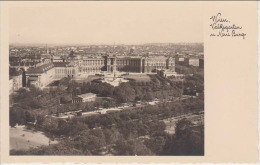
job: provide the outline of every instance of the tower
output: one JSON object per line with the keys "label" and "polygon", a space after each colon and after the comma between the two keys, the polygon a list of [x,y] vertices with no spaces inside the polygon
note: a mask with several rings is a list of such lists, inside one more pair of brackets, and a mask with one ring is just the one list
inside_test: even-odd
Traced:
{"label": "tower", "polygon": [[46,45],[46,54],[49,54],[49,52],[47,44]]}

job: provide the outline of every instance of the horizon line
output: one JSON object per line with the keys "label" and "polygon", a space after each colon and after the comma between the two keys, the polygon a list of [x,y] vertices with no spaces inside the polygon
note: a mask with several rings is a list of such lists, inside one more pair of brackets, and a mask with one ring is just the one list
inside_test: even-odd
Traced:
{"label": "horizon line", "polygon": [[47,45],[45,44],[50,45],[138,45],[155,44],[204,44],[204,42],[146,42],[142,43],[9,43],[9,45]]}

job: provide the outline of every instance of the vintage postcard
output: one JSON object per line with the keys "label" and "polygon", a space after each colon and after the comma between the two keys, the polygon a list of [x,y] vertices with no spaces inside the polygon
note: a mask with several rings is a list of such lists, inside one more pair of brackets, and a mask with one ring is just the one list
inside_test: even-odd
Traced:
{"label": "vintage postcard", "polygon": [[257,68],[258,18],[256,1],[144,1],[0,1],[1,11],[1,114],[1,163],[258,163],[258,105]]}

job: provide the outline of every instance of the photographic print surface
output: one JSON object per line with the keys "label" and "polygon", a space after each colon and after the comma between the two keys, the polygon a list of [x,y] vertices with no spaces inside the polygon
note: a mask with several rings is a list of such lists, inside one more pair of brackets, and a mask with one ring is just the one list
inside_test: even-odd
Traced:
{"label": "photographic print surface", "polygon": [[203,19],[199,4],[194,8],[188,4],[184,5],[176,5],[172,3],[159,3],[155,5],[148,3],[133,4],[129,2],[85,2],[80,4],[63,2],[58,5],[45,4],[40,6],[36,3],[21,5],[12,4],[9,9],[9,135],[10,155],[57,155],[64,156],[68,155],[131,156],[204,156],[204,54],[203,31]]}

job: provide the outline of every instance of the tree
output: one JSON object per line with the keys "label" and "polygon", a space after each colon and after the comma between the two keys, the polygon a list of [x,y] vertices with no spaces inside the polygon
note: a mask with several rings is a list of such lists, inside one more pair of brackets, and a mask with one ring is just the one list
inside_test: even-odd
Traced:
{"label": "tree", "polygon": [[144,97],[144,100],[148,101],[152,101],[154,97],[152,93],[153,92],[147,92]]}
{"label": "tree", "polygon": [[74,145],[76,148],[82,150],[84,153],[87,150],[91,152],[92,153],[97,153],[100,148],[105,146],[106,142],[105,137],[103,133],[100,129],[97,129],[93,130],[86,130],[82,131],[73,139]]}
{"label": "tree", "polygon": [[116,144],[115,149],[116,155],[142,155],[146,156],[150,155],[154,155],[154,153],[152,153],[150,149],[145,146],[138,138],[137,140],[123,141],[118,141]]}
{"label": "tree", "polygon": [[134,101],[135,97],[135,90],[128,84],[130,83],[122,83],[117,87],[115,88],[114,92],[114,96],[116,100],[120,103],[129,102]]}
{"label": "tree", "polygon": [[10,108],[9,119],[10,124],[13,128],[16,124],[18,124],[22,125],[26,123],[25,111],[21,108],[16,106],[12,106],[14,107]]}
{"label": "tree", "polygon": [[194,129],[195,129],[192,125],[190,121],[186,119],[181,119],[183,120],[178,121],[176,125],[175,131],[175,135],[170,141],[166,142],[164,149],[164,154],[169,155],[203,155],[204,153],[204,133],[195,131]]}
{"label": "tree", "polygon": [[188,120],[185,118],[180,120],[176,123],[175,130],[176,139],[177,138],[189,138],[190,134],[191,136],[191,131],[192,123]]}
{"label": "tree", "polygon": [[58,120],[51,117],[47,117],[49,118],[45,118],[44,122],[42,124],[43,129],[48,132],[51,132],[55,134],[57,133],[58,124]]}
{"label": "tree", "polygon": [[122,136],[118,130],[114,128],[110,128],[112,129],[104,129],[104,134],[106,139],[106,143],[109,144],[113,144],[120,140],[122,140],[123,137]]}
{"label": "tree", "polygon": [[145,141],[145,145],[154,153],[157,155],[158,155],[162,154],[163,148],[166,142],[166,141],[165,137],[161,136],[155,136],[157,137],[152,137],[152,138]]}
{"label": "tree", "polygon": [[60,103],[63,104],[64,104],[68,103],[72,101],[71,95],[64,95],[60,97]]}

